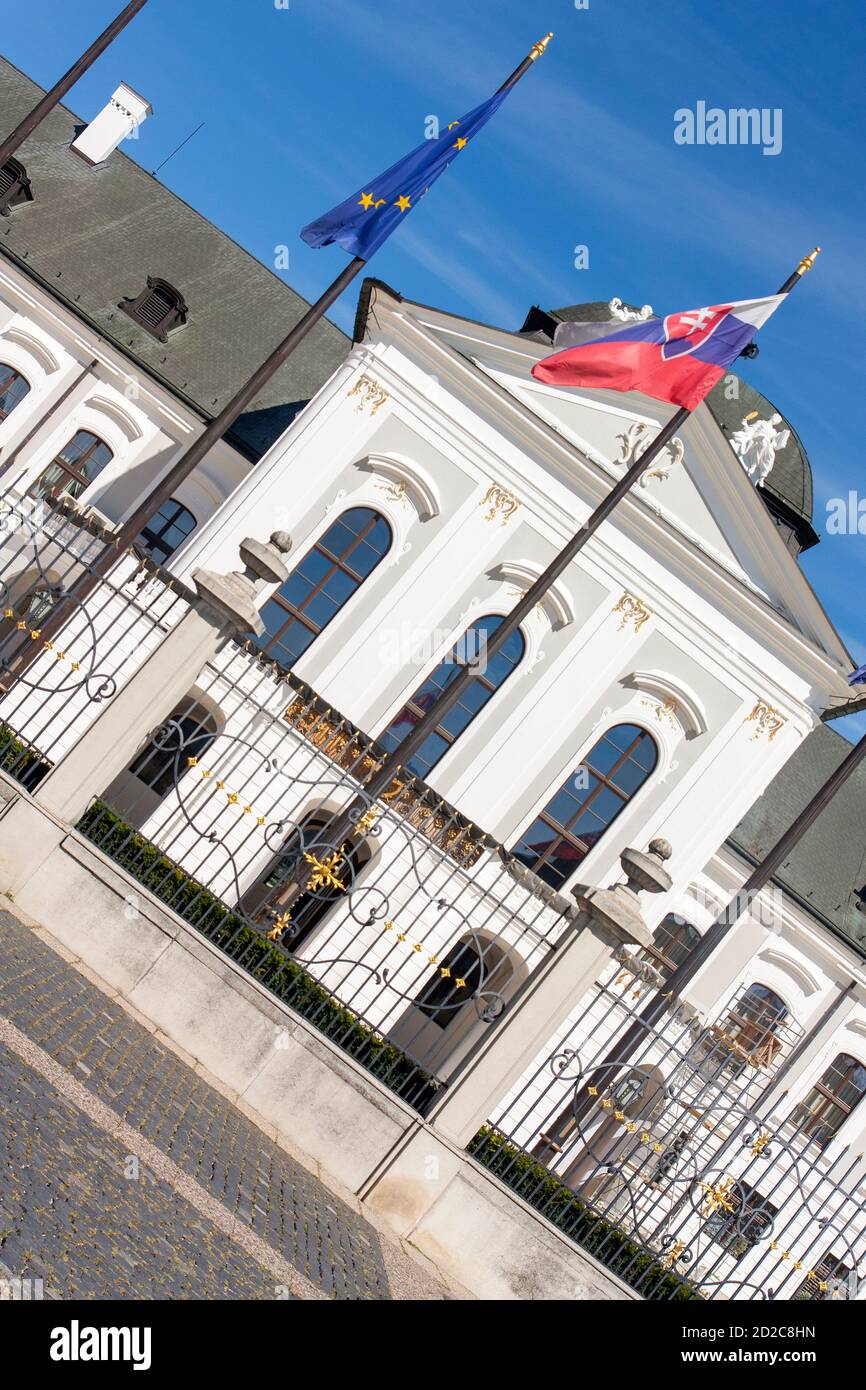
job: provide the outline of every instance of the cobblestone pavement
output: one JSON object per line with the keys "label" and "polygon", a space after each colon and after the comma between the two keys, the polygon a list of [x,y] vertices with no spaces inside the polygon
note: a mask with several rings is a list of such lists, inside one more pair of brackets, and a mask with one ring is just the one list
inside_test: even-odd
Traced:
{"label": "cobblestone pavement", "polygon": [[46,1288],[59,1298],[225,1298],[334,1297],[342,1299],[389,1299],[392,1294],[378,1233],[363,1219],[29,929],[0,912],[0,1260],[19,1275],[45,1279]]}

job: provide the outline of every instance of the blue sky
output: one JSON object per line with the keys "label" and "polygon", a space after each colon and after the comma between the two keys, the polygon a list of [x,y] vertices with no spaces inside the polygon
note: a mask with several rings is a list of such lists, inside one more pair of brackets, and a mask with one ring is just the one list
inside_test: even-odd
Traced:
{"label": "blue sky", "polygon": [[[346,262],[340,249],[310,250],[298,238],[299,229],[420,141],[428,114],[449,121],[489,95],[548,28],[557,34],[549,49],[476,142],[372,262],[373,272],[408,296],[504,327],[518,328],[532,302],[547,307],[617,296],[664,311],[772,293],[816,242],[825,248],[817,266],[761,336],[761,356],[742,372],[791,419],[807,448],[815,475],[815,528],[824,533],[828,498],[866,495],[864,456],[863,324],[866,302],[863,256],[866,7],[858,0],[816,6],[803,0],[764,0],[748,7],[733,0],[591,0],[584,10],[569,0],[441,0],[435,6],[399,0],[288,0],[287,10],[266,0],[153,0],[66,100],[81,116],[91,117],[122,78],[151,100],[156,113],[124,150],[152,170],[200,123],[206,125],[159,175],[172,189],[271,266],[278,246],[290,246],[289,282],[313,298]],[[0,0],[3,53],[44,85],[55,79],[122,6],[119,0],[42,0],[35,6]],[[828,536],[804,558],[804,568],[858,662],[866,659],[866,535]],[[758,146],[681,146],[674,143],[674,112],[702,100],[710,106],[782,108],[782,151],[766,157]],[[331,316],[349,330],[356,296],[350,291]],[[589,269],[574,269],[576,245],[589,246]],[[861,719],[834,726],[852,736]]]}

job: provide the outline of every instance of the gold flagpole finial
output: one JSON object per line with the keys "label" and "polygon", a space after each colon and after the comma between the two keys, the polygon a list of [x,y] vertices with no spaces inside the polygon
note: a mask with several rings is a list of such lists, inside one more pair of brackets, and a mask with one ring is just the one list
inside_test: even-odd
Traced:
{"label": "gold flagpole finial", "polygon": [[808,255],[801,260],[797,268],[797,274],[801,276],[808,272],[813,266],[817,258],[821,251],[821,247],[818,246]]}
{"label": "gold flagpole finial", "polygon": [[546,48],[553,37],[553,32],[551,31],[541,40],[534,45],[531,50],[529,56],[533,61],[542,56]]}

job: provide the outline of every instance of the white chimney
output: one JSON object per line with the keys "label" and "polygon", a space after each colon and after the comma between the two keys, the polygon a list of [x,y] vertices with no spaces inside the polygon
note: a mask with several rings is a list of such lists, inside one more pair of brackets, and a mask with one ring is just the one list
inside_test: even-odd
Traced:
{"label": "white chimney", "polygon": [[91,166],[104,162],[123,140],[131,135],[153,111],[151,105],[126,84],[121,82],[106,106],[73,142],[71,148]]}

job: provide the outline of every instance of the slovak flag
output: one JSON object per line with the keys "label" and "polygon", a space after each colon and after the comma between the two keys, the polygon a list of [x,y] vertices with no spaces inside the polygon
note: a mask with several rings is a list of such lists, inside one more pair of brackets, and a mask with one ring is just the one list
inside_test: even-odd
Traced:
{"label": "slovak flag", "polygon": [[[786,296],[776,295],[763,299],[720,304],[630,323],[610,334],[567,347],[540,361],[532,369],[533,378],[552,385],[636,391],[692,410],[696,408]],[[566,342],[569,324],[561,325]],[[559,331],[554,342],[562,341]]]}

